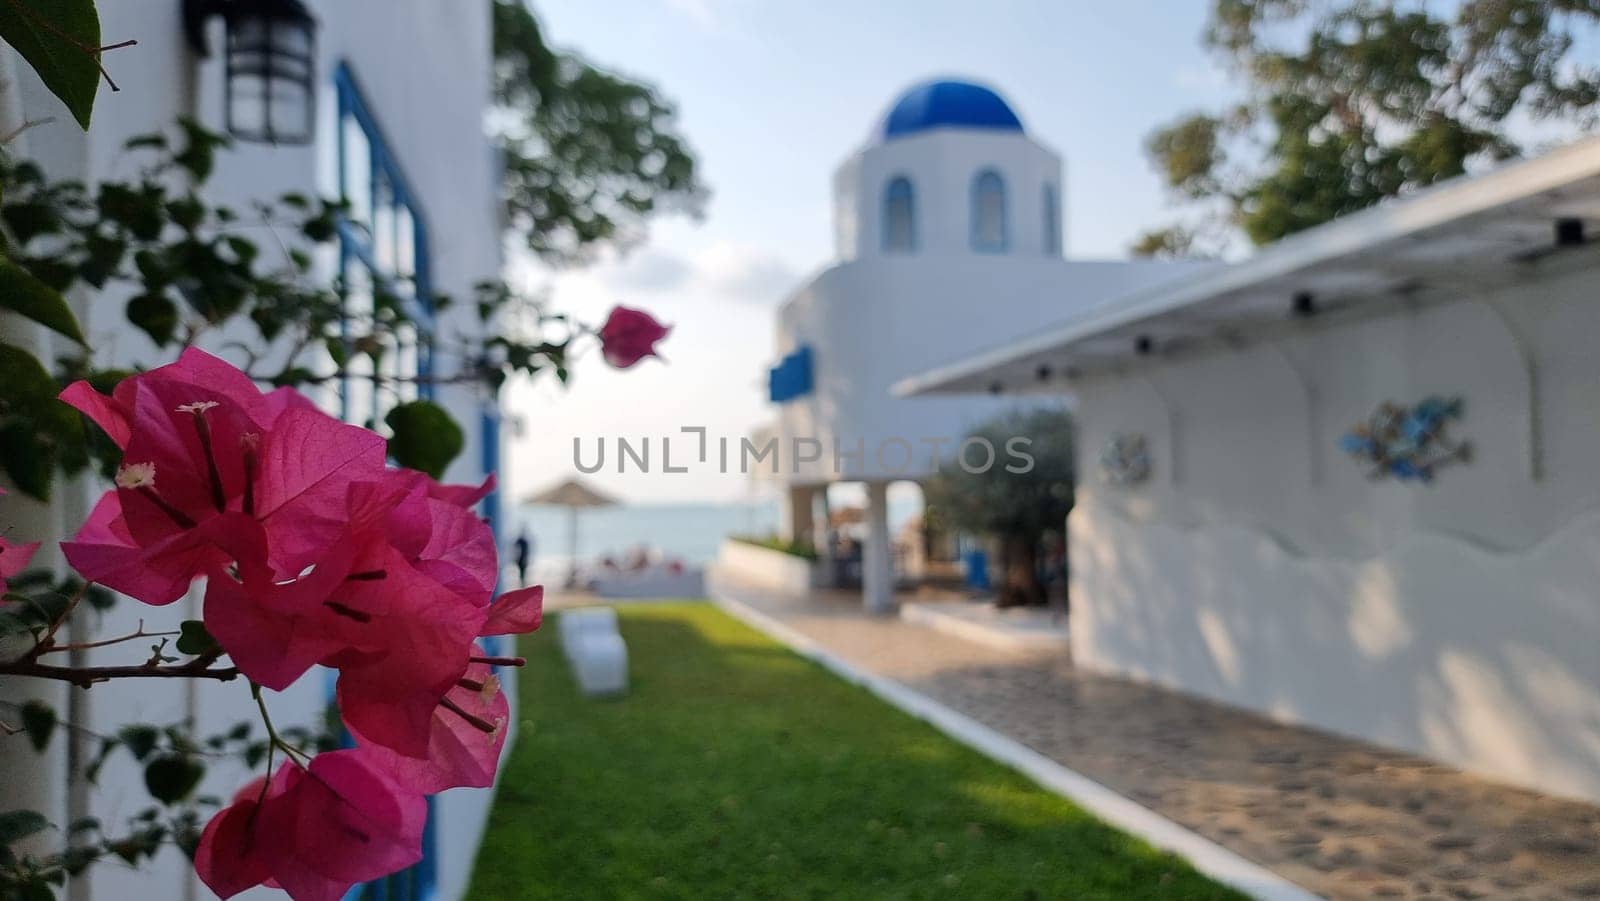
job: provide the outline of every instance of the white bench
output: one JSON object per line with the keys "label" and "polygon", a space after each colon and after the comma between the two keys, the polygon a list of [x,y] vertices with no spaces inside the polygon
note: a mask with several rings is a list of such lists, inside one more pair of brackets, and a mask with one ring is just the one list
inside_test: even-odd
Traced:
{"label": "white bench", "polygon": [[607,607],[593,607],[565,611],[560,618],[560,635],[561,643],[580,689],[587,696],[613,696],[625,693],[627,688],[627,648],[618,631],[615,609]]}

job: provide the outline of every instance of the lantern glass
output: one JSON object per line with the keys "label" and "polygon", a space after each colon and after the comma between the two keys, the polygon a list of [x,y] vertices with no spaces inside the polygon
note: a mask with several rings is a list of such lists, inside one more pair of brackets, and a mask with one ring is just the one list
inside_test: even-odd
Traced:
{"label": "lantern glass", "polygon": [[229,12],[226,62],[227,120],[229,133],[243,140],[280,144],[303,144],[311,141],[315,118],[314,70],[315,66],[314,22],[298,2],[271,2],[238,5]]}

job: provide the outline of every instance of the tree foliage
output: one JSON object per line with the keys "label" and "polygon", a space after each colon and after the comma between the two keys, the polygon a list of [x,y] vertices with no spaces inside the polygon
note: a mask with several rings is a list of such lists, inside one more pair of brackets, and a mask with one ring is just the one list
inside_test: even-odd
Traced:
{"label": "tree foliage", "polygon": [[[923,486],[929,513],[943,525],[996,538],[1001,546],[1005,576],[1000,599],[1002,604],[1039,603],[1044,599],[1035,566],[1037,547],[1046,532],[1063,532],[1075,498],[1074,423],[1066,410],[1043,408],[1030,411],[1011,413],[977,427],[966,439],[973,449],[944,464]],[[982,467],[983,455],[981,441],[997,451],[994,465]],[[1011,448],[1033,457],[1031,466],[1006,452]],[[1012,444],[1017,439],[1026,439],[1028,444]]]}
{"label": "tree foliage", "polygon": [[[354,311],[345,304],[343,286],[316,277],[313,252],[334,241],[343,203],[290,194],[240,210],[208,201],[205,188],[215,154],[229,142],[187,120],[171,133],[132,138],[128,150],[144,163],[136,179],[89,184],[48,179],[35,163],[0,156],[0,233],[6,250],[0,260],[0,287],[11,287],[0,305],[79,342],[52,367],[13,345],[0,343],[0,374],[10,387],[0,401],[0,467],[24,493],[47,500],[55,472],[77,473],[95,461],[108,473],[117,450],[55,396],[71,379],[88,378],[107,391],[127,373],[99,367],[64,296],[74,290],[117,290],[129,296],[123,311],[128,325],[147,336],[160,353],[168,353],[224,333],[254,379],[277,386],[315,386],[360,377],[399,401],[407,384],[479,384],[498,392],[510,374],[552,372],[565,380],[567,346],[585,330],[494,281],[477,286],[473,299],[483,334],[457,334],[428,326],[422,307],[441,313],[455,302],[450,296],[410,297],[408,284],[377,285],[370,309]],[[404,462],[437,473],[461,450],[460,429],[412,406],[386,423],[398,449],[418,457]],[[423,377],[383,376],[383,361],[412,335],[458,364]],[[262,236],[284,252],[263,251]]]}
{"label": "tree foliage", "polygon": [[707,196],[692,153],[677,129],[675,106],[651,86],[605,71],[573,53],[552,49],[525,0],[494,0],[495,99],[499,108],[491,119],[505,166],[503,189],[513,228],[534,252],[551,261],[581,260],[600,242],[626,243],[637,239],[647,216],[667,208],[698,214]]}
{"label": "tree foliage", "polygon": [[1146,149],[1174,197],[1222,211],[1209,222],[1165,227],[1141,238],[1133,249],[1144,256],[1184,256],[1218,244],[1217,230],[1236,228],[1258,246],[1525,150],[1512,134],[1518,121],[1561,119],[1592,129],[1600,112],[1600,69],[1572,58],[1577,34],[1600,25],[1600,0],[1463,0],[1457,3],[1281,0],[1214,0],[1205,43],[1247,87],[1244,101],[1227,110],[1189,114],[1151,134]]}

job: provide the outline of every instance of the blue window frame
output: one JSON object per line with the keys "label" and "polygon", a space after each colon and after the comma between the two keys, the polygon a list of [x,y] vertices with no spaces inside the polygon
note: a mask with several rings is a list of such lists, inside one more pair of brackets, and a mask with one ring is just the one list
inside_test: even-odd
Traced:
{"label": "blue window frame", "polygon": [[[387,410],[400,402],[434,396],[431,383],[387,381],[381,384],[367,377],[376,373],[401,379],[431,375],[433,318],[430,246],[426,219],[348,64],[341,63],[334,72],[338,104],[337,142],[339,191],[350,207],[338,226],[341,295],[345,304],[340,333],[347,352],[371,332],[380,297],[386,297],[403,306],[417,326],[384,341],[383,361],[376,370],[366,355],[351,354],[353,374],[340,385],[340,416],[350,422],[380,426]],[[410,868],[377,881],[351,888],[346,901],[425,901],[437,895],[437,848],[435,799],[430,797],[422,844],[423,859]],[[333,703],[335,679],[331,671],[327,683],[328,703]]]}
{"label": "blue window frame", "polygon": [[914,252],[917,242],[915,212],[915,194],[912,182],[905,176],[896,176],[887,184],[884,195],[882,248],[886,252]]}
{"label": "blue window frame", "polygon": [[[340,283],[344,306],[341,335],[348,353],[372,333],[372,323],[386,301],[401,305],[417,327],[405,326],[381,341],[383,352],[376,365],[366,354],[350,354],[350,375],[341,386],[341,415],[348,421],[380,427],[387,410],[402,402],[433,396],[432,384],[402,381],[431,374],[433,318],[430,246],[427,220],[391,147],[374,117],[348,64],[340,63],[335,72],[338,106],[337,146],[339,192],[350,207],[339,223]],[[372,375],[388,376],[376,381]]]}
{"label": "blue window frame", "polygon": [[992,168],[980,171],[974,178],[972,185],[971,210],[971,246],[974,251],[989,253],[1004,253],[1008,248],[1007,202],[1005,184],[999,172]]}

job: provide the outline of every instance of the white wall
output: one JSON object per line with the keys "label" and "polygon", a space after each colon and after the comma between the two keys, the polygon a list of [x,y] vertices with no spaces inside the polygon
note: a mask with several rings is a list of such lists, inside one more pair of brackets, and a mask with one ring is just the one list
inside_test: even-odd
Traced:
{"label": "white wall", "polygon": [[734,539],[725,539],[721,546],[710,576],[713,581],[727,579],[742,585],[748,585],[776,592],[784,596],[799,597],[806,595],[817,583],[815,562],[795,555]]}
{"label": "white wall", "polygon": [[[1059,234],[1064,215],[1061,160],[1054,152],[1018,132],[972,129],[940,128],[870,144],[847,159],[836,172],[834,182],[836,252],[842,261],[882,255],[885,189],[896,176],[906,176],[913,184],[917,253],[937,255],[971,254],[972,184],[978,173],[991,168],[1001,174],[1005,187],[1009,255],[1025,257],[1060,257]],[[1044,236],[1043,187],[1048,184],[1056,188],[1058,245],[1048,249]]]}
{"label": "white wall", "polygon": [[[435,288],[465,299],[475,282],[498,275],[500,259],[497,163],[482,130],[490,88],[490,6],[486,2],[442,4],[423,0],[314,0],[318,32],[321,132],[309,148],[241,144],[219,158],[208,198],[244,210],[252,199],[269,199],[287,191],[328,195],[332,188],[333,71],[340,60],[350,63],[429,221]],[[178,0],[141,0],[103,5],[101,15],[107,40],[137,39],[138,46],[108,55],[106,62],[122,87],[120,94],[102,90],[87,137],[28,73],[21,79],[29,119],[55,118],[28,132],[28,150],[55,178],[133,178],[139,161],[121,151],[127,137],[170,127],[178,115],[193,115],[213,129],[222,130],[221,62],[195,60],[182,37]],[[122,682],[98,686],[82,697],[88,702],[78,726],[108,735],[130,721],[173,722],[192,715],[202,736],[254,717],[244,683],[194,685]],[[74,887],[74,898],[209,898],[177,851],[171,850],[137,873],[115,866],[96,867]],[[455,898],[464,892],[491,791],[457,790],[441,796],[439,898]],[[125,322],[126,292],[110,290],[81,300],[80,315],[101,365],[154,365],[170,358]],[[36,799],[61,813],[58,820],[92,813],[114,829],[148,803],[137,767],[113,762],[85,802],[69,810],[64,789],[50,789]],[[481,482],[480,401],[471,388],[444,387],[437,398],[453,410],[467,435],[467,447],[446,476],[450,481]],[[77,638],[98,638],[131,632],[142,617],[154,626],[200,615],[196,599],[158,611],[125,599]],[[14,741],[0,747],[0,764],[10,784],[63,784],[60,737],[50,758],[41,760]],[[318,722],[325,701],[325,681],[315,673],[270,702],[278,725]],[[103,485],[85,484],[64,489],[52,515],[29,516],[29,523],[60,522],[54,536],[36,531],[27,538],[60,539],[71,532]],[[216,765],[200,791],[227,798],[248,776],[241,767]],[[462,302],[439,322],[443,334],[471,333],[477,327],[470,303]],[[123,662],[134,647],[97,650],[91,662]],[[213,49],[220,47],[221,23],[213,21]],[[222,335],[206,344],[227,356]],[[6,498],[7,512],[24,507],[17,498]],[[23,800],[9,787],[0,802]],[[263,233],[262,249],[270,255],[274,242]],[[3,686],[8,701],[18,695],[10,684]]]}
{"label": "white wall", "polygon": [[[804,344],[812,348],[815,385],[813,393],[778,406],[783,476],[799,484],[875,478],[915,478],[932,472],[933,439],[945,441],[939,454],[947,460],[970,429],[1005,410],[1049,400],[1000,397],[893,398],[889,387],[897,380],[1011,339],[1021,330],[1057,322],[1093,302],[1178,277],[1196,265],[1171,263],[1071,262],[1034,255],[920,254],[869,257],[831,267],[795,294],[780,310],[777,359]],[[794,471],[787,453],[796,437],[814,438],[822,443],[822,459]],[[865,442],[866,460],[845,460],[835,473],[834,441],[847,454]],[[893,439],[909,441],[915,457],[907,463],[905,449]],[[884,461],[877,460],[878,447],[884,447]],[[975,450],[973,464],[983,462]]]}
{"label": "white wall", "polygon": [[[1600,377],[1592,337],[1600,332],[1595,255],[1556,268],[1530,268],[1522,284],[1486,295],[1465,288],[1434,298],[1444,303],[1359,322],[1317,323],[1277,342],[1149,366],[1086,384],[1080,389],[1080,501],[1071,518],[1075,659],[1082,665],[1133,675],[1271,714],[1425,754],[1490,776],[1564,795],[1600,800],[1600,499]],[[1431,394],[1461,395],[1466,415],[1452,430],[1474,446],[1472,463],[1442,470],[1431,486],[1372,479],[1335,445],[1339,437],[1383,401],[1414,403]],[[1116,433],[1145,434],[1155,465],[1148,483],[1116,488],[1098,477],[1099,450]],[[1538,440],[1529,434],[1530,384],[1517,339],[1536,362]],[[1533,479],[1530,453],[1542,461],[1542,479]]]}

